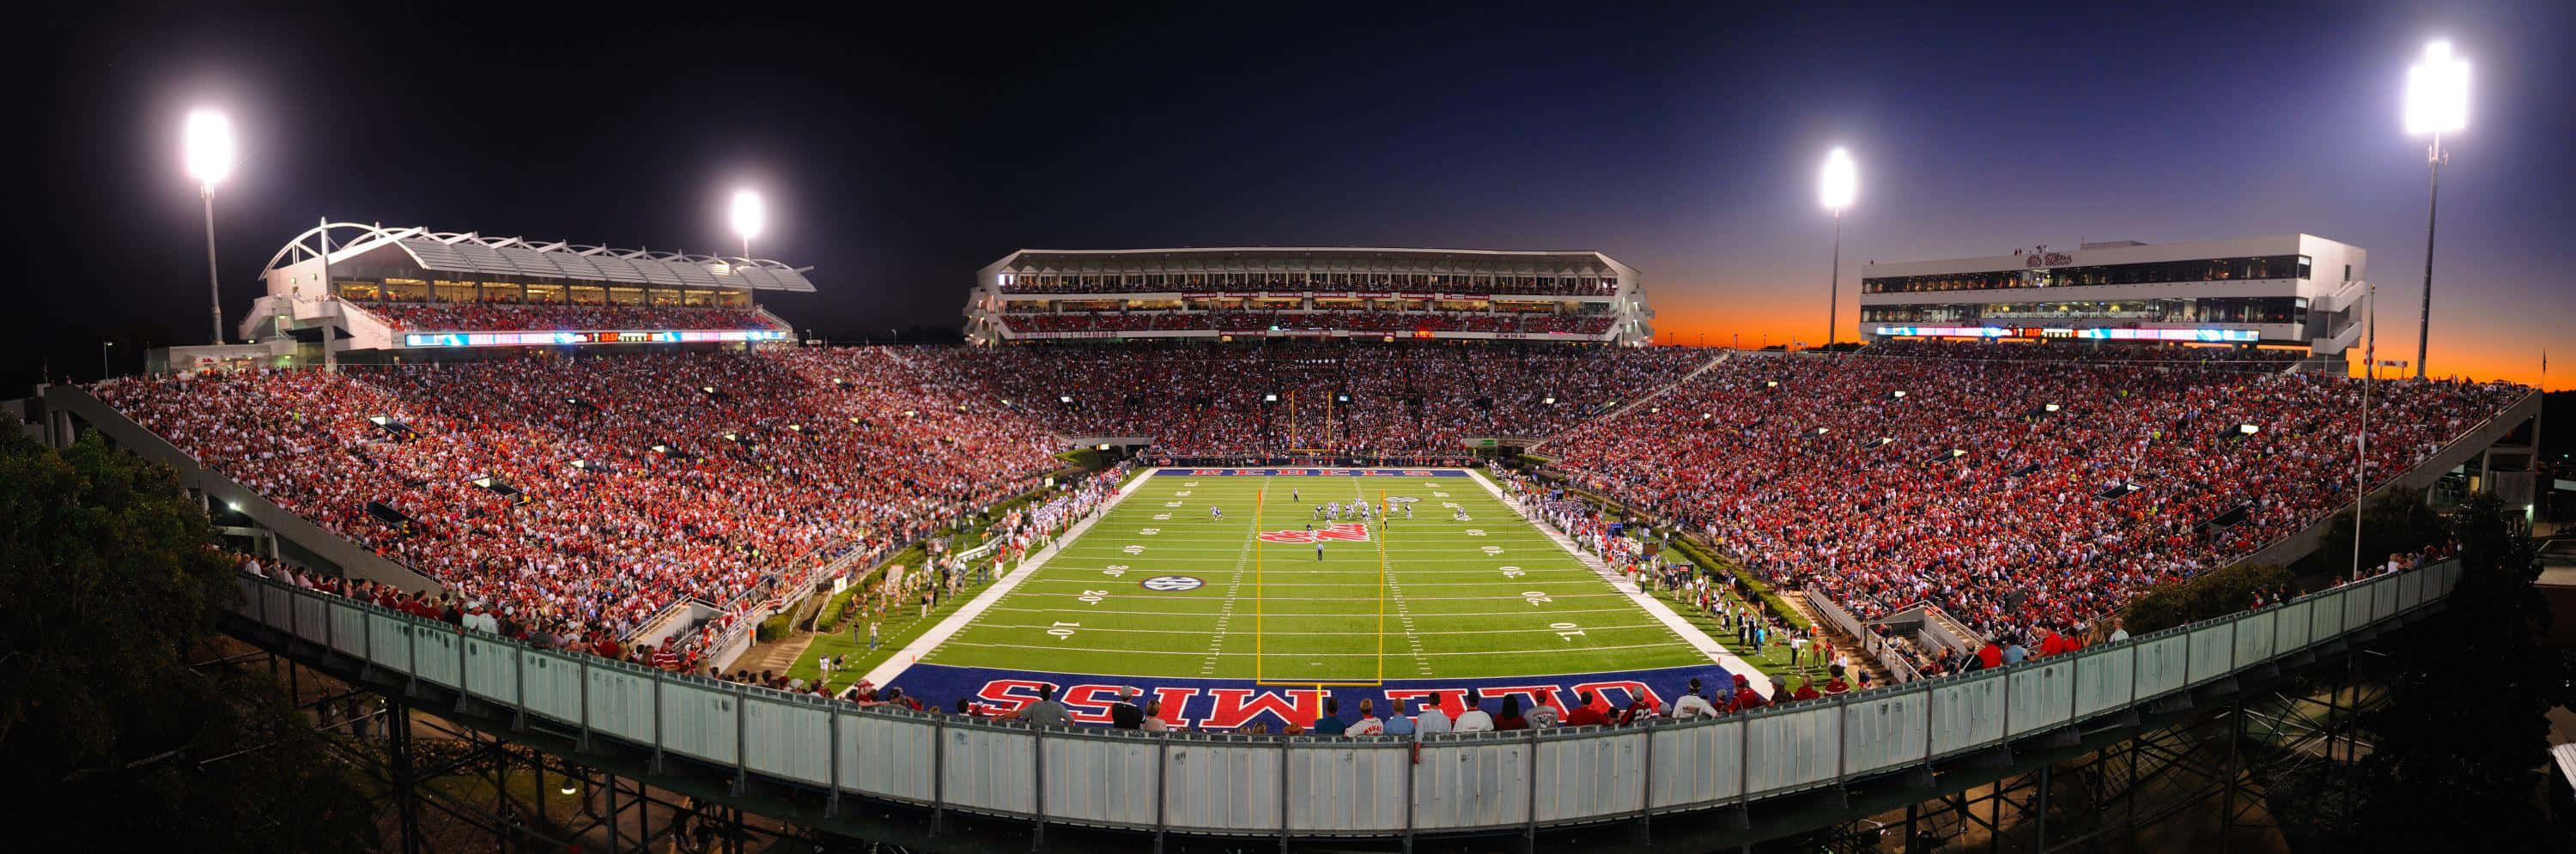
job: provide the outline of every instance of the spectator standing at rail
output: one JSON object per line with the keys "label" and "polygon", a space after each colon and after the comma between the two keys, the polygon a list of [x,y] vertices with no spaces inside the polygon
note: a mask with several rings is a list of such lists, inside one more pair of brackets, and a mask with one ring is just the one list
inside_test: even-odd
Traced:
{"label": "spectator standing at rail", "polygon": [[1384,723],[1373,712],[1372,700],[1364,698],[1360,702],[1358,718],[1346,728],[1345,734],[1353,737],[1384,735]]}
{"label": "spectator standing at rail", "polygon": [[1702,695],[1703,689],[1701,680],[1697,677],[1691,677],[1688,686],[1688,692],[1674,703],[1673,719],[1686,720],[1702,717],[1714,717],[1718,710]]}
{"label": "spectator standing at rail", "polygon": [[1528,710],[1527,717],[1532,728],[1541,729],[1557,726],[1564,713],[1556,700],[1554,688],[1541,693],[1532,707]]}
{"label": "spectator standing at rail", "polygon": [[1606,719],[1598,707],[1598,694],[1587,690],[1579,696],[1581,704],[1568,711],[1563,718],[1563,725],[1569,727],[1606,724]]}
{"label": "spectator standing at rail", "polygon": [[1323,701],[1324,715],[1315,721],[1312,728],[1313,733],[1320,736],[1336,736],[1343,735],[1350,725],[1338,717],[1338,703],[1336,698],[1327,695]]}
{"label": "spectator standing at rail", "polygon": [[1416,735],[1417,730],[1413,719],[1401,713],[1400,705],[1390,701],[1390,713],[1382,721],[1382,734],[1397,736],[1411,736]]}
{"label": "spectator standing at rail", "polygon": [[1454,723],[1454,730],[1458,732],[1489,732],[1495,729],[1494,718],[1480,707],[1482,698],[1478,691],[1471,689],[1466,692],[1464,709],[1457,717]]}
{"label": "spectator standing at rail", "polygon": [[1110,707],[1110,715],[1113,728],[1129,730],[1142,729],[1145,714],[1133,702],[1138,690],[1130,686],[1119,688],[1119,699]]}
{"label": "spectator standing at rail", "polygon": [[1441,734],[1451,732],[1453,728],[1451,718],[1434,703],[1426,703],[1415,717],[1415,725],[1420,734],[1427,735]]}
{"label": "spectator standing at rail", "polygon": [[1503,732],[1531,729],[1531,724],[1523,715],[1519,697],[1515,695],[1507,695],[1502,700],[1500,713],[1495,718],[1495,731]]}
{"label": "spectator standing at rail", "polygon": [[1041,727],[1058,727],[1070,725],[1070,717],[1065,707],[1053,699],[1054,690],[1052,686],[1041,684],[1037,689],[1039,699],[1026,704],[1005,717]]}

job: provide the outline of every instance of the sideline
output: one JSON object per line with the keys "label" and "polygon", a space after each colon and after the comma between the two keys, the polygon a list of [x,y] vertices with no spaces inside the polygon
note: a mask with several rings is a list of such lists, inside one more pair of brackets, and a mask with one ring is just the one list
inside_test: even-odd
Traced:
{"label": "sideline", "polygon": [[988,586],[973,599],[866,673],[861,679],[877,686],[888,685],[921,656],[945,642],[1047,564],[1063,545],[1077,540],[1096,522],[1104,518],[1163,469],[1153,466],[1131,478],[1114,497],[1056,538],[1046,547]]}
{"label": "sideline", "polygon": [[1610,570],[1601,558],[1583,550],[1545,519],[1521,514],[1506,495],[1479,470],[1467,469],[1469,476],[1503,505],[1554,541],[1560,547],[1596,572],[1615,591],[1629,599],[1731,674],[1745,676],[1765,699],[1773,696],[1777,688],[1766,673],[1733,653],[1693,624],[1684,619],[1659,599],[1633,588],[1625,578]]}

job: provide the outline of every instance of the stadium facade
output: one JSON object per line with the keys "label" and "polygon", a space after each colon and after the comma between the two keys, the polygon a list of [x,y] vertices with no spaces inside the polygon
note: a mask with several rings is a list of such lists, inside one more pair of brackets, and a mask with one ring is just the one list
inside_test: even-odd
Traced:
{"label": "stadium facade", "polygon": [[2367,303],[2366,254],[2362,248],[2305,234],[2153,245],[2132,241],[2087,242],[2070,251],[2041,246],[2004,255],[1940,260],[1874,262],[1864,266],[1859,319],[1862,339],[1873,342],[1893,338],[2064,339],[2305,347],[2316,357],[2337,357],[2360,338]]}
{"label": "stadium facade", "polygon": [[260,271],[265,290],[235,328],[246,343],[174,348],[156,356],[156,369],[324,364],[347,356],[371,362],[425,349],[449,353],[500,347],[684,344],[721,345],[789,341],[790,326],[755,303],[757,293],[814,293],[803,269],[772,260],[657,251],[343,222],[318,225],[287,242]]}
{"label": "stadium facade", "polygon": [[1643,345],[1652,341],[1652,315],[1638,271],[1599,252],[1368,248],[1173,248],[1113,250],[1018,250],[981,269],[965,310],[967,340],[978,344],[1073,339],[1223,339],[1259,337],[1553,340]]}

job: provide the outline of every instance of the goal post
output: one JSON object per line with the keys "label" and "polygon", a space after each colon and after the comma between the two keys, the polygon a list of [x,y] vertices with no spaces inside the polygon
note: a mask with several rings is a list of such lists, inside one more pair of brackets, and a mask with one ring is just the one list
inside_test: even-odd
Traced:
{"label": "goal post", "polygon": [[[1388,606],[1391,594],[1384,519],[1380,516],[1361,521],[1369,539],[1376,541],[1377,565],[1371,576],[1375,602],[1374,627],[1375,641],[1365,668],[1327,668],[1333,678],[1319,679],[1311,675],[1275,672],[1266,664],[1269,657],[1295,654],[1268,652],[1276,646],[1266,640],[1267,574],[1264,564],[1265,543],[1257,537],[1253,551],[1255,628],[1254,684],[1267,687],[1301,687],[1319,689],[1330,687],[1382,687],[1385,682]],[[1321,584],[1312,579],[1332,578],[1327,574],[1290,571],[1283,566],[1283,578],[1305,578],[1310,589]],[[1360,625],[1368,625],[1372,616],[1367,610],[1355,609],[1348,616]],[[1327,597],[1296,600],[1336,603],[1342,600]],[[1377,506],[1384,507],[1384,495],[1382,490]],[[1363,502],[1368,501],[1364,493],[1354,497]],[[1298,582],[1283,580],[1283,586]],[[1267,528],[1265,520],[1258,527]]]}

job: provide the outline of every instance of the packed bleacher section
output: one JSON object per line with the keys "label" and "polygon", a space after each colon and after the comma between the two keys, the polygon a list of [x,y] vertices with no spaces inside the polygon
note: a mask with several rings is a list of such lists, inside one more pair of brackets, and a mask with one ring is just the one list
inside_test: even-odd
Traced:
{"label": "packed bleacher section", "polygon": [[1646,348],[1491,345],[1404,345],[1273,343],[1259,347],[1188,344],[1143,348],[1020,346],[948,352],[958,366],[992,383],[995,395],[1068,436],[1147,436],[1157,452],[1183,456],[1269,454],[1292,448],[1370,453],[1456,453],[1469,437],[1534,437],[1550,435],[1676,380],[1715,357],[1711,351],[1678,347]]}
{"label": "packed bleacher section", "polygon": [[1486,282],[1458,281],[1424,284],[1386,280],[1354,280],[1329,283],[1282,276],[1254,281],[1215,282],[1203,276],[1163,275],[1142,276],[1132,275],[1024,276],[1000,285],[1002,292],[1016,294],[1102,294],[1242,292],[1321,293],[1426,293],[1492,295],[1606,296],[1617,293],[1616,282],[1605,284],[1596,278],[1588,285],[1572,277],[1486,277]]}
{"label": "packed bleacher section", "polygon": [[[2360,382],[2315,374],[2247,373],[2164,359],[2176,352],[2132,350],[2107,365],[1993,357],[2000,353],[2038,354],[1986,345],[1917,343],[1841,356],[1739,357],[1704,372],[1644,409],[1583,425],[1545,449],[1585,485],[1681,519],[1763,576],[1827,592],[1867,621],[1928,598],[1985,635],[2037,639],[2050,629],[2068,632],[2118,606],[2139,589],[2227,563],[2323,517],[2350,498]],[[2403,472],[2528,392],[2510,384],[2381,383],[2375,387],[2368,477],[2374,485]]]}
{"label": "packed bleacher section", "polygon": [[2181,366],[2262,371],[2284,371],[2308,358],[2304,351],[2218,346],[2147,346],[2070,341],[1968,343],[1925,339],[1896,339],[1872,345],[1867,352],[1883,356],[1917,356],[1960,360],[2013,361],[2040,361],[2063,363]]}
{"label": "packed bleacher section", "polygon": [[394,331],[474,332],[479,331],[569,331],[785,329],[775,319],[756,310],[712,307],[551,305],[495,303],[424,303],[380,302],[357,304],[361,309],[383,320]]}
{"label": "packed bleacher section", "polygon": [[1003,315],[1003,320],[1013,331],[1027,333],[1084,332],[1197,331],[1242,332],[1276,329],[1345,330],[1397,334],[1415,331],[1561,333],[1599,335],[1609,330],[1614,319],[1606,315],[1562,315],[1541,313],[1416,312],[1319,310],[1312,311],[1116,312],[1014,312]]}
{"label": "packed bleacher section", "polygon": [[[585,644],[622,635],[681,598],[723,605],[857,549],[882,550],[1031,486],[1035,476],[1057,466],[1043,428],[990,402],[977,381],[946,361],[886,348],[757,354],[679,353],[588,358],[530,357],[453,364],[120,379],[98,386],[100,397],[204,462],[290,510],[440,582],[464,601]],[[719,620],[680,644],[690,653],[729,627]]]}

